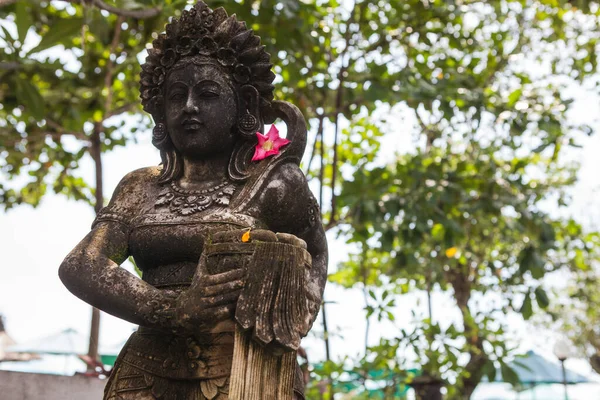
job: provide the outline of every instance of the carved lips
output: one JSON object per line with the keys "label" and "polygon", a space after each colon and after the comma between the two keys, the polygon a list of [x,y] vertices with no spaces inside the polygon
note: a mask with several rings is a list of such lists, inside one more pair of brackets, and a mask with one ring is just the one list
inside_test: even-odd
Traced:
{"label": "carved lips", "polygon": [[259,132],[256,133],[258,139],[258,143],[255,148],[255,152],[252,161],[259,161],[273,155],[279,154],[280,148],[290,143],[290,141],[284,138],[279,137],[279,131],[273,124],[270,129],[266,135],[264,135]]}
{"label": "carved lips", "polygon": [[182,127],[183,125],[184,130],[196,130],[200,128],[202,124],[203,123],[199,120],[194,118],[190,119],[187,119],[182,122]]}

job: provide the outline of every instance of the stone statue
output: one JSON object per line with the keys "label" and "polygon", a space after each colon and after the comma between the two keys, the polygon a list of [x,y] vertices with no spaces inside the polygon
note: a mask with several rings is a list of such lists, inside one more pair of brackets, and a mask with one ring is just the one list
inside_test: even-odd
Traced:
{"label": "stone statue", "polygon": [[[318,207],[299,165],[306,143],[306,123],[298,109],[289,103],[273,100],[274,78],[270,57],[253,31],[220,8],[213,10],[200,1],[166,26],[166,33],[158,35],[141,70],[141,105],[154,117],[153,143],[160,151],[162,165],[133,171],[121,180],[109,204],[98,214],[90,232],[66,258],[59,269],[60,278],[72,293],[101,310],[140,325],[119,355],[105,391],[105,399],[303,399],[303,384],[295,353],[318,313],[326,279],[327,247]],[[118,266],[131,255],[143,273],[142,280]],[[279,118],[286,123],[287,139],[279,138],[274,124],[265,136],[263,127]]]}

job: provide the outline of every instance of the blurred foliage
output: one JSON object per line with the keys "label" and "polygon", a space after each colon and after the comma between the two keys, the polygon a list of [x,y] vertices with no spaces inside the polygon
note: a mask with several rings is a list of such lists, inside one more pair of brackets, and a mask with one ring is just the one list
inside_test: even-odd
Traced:
{"label": "blurred foliage", "polygon": [[[574,124],[568,116],[573,100],[567,96],[571,87],[596,88],[600,13],[596,2],[550,0],[448,1],[416,0],[399,1],[269,0],[228,1],[207,1],[211,7],[223,5],[251,25],[271,53],[280,79],[275,96],[298,104],[310,123],[312,143],[306,167],[309,177],[317,181],[328,230],[334,228],[358,250],[331,275],[331,281],[346,287],[361,287],[365,295],[365,317],[396,324],[393,308],[408,291],[437,290],[453,296],[462,322],[452,323],[414,314],[412,329],[367,348],[359,359],[329,360],[313,369],[308,398],[330,397],[333,391],[351,391],[353,398],[377,396],[369,391],[375,381],[383,398],[400,398],[403,384],[392,377],[412,378],[404,353],[414,353],[421,373],[449,380],[449,399],[468,399],[484,375],[492,377],[498,368],[508,382],[517,379],[504,360],[514,353],[504,315],[517,311],[526,319],[550,305],[544,278],[560,268],[587,271],[598,242],[584,233],[576,221],[560,218],[550,210],[566,206],[578,165],[565,162],[564,154],[593,130],[588,126]],[[6,209],[21,203],[37,205],[48,190],[93,203],[93,190],[76,170],[89,154],[93,136],[99,137],[104,152],[126,144],[140,132],[149,136],[150,118],[140,112],[137,81],[147,42],[188,2],[183,0],[59,1],[33,1],[0,6],[0,200]],[[381,143],[401,131],[413,135],[412,145],[388,163],[383,161]],[[347,382],[360,382],[362,386],[343,389]],[[115,6],[110,12],[98,8],[100,4]],[[368,371],[385,371],[376,380]]]}
{"label": "blurred foliage", "polygon": [[[527,321],[537,311],[547,309],[550,302],[545,277],[558,270],[586,271],[597,256],[595,234],[585,235],[577,221],[557,217],[556,209],[567,205],[578,165],[566,161],[565,154],[593,131],[589,126],[575,124],[568,115],[573,100],[565,94],[574,86],[594,89],[597,81],[598,5],[592,4],[582,12],[565,2],[506,1],[502,2],[466,2],[458,4],[430,2],[430,6],[406,5],[401,20],[389,18],[387,25],[402,31],[393,42],[397,71],[391,61],[377,76],[392,90],[377,97],[387,103],[404,102],[415,121],[413,147],[390,163],[377,163],[377,159],[350,154],[347,158],[357,168],[349,168],[337,200],[341,213],[340,233],[359,249],[330,278],[344,287],[378,287],[382,293],[392,293],[397,297],[414,290],[437,290],[453,295],[462,323],[415,317],[414,332],[404,332],[395,339],[409,345],[425,374],[450,380],[448,398],[467,399],[484,376],[494,377],[498,369],[505,380],[516,384],[516,376],[507,363],[518,343],[511,341],[505,315],[517,312]],[[370,289],[365,308],[366,318],[393,319],[393,298],[379,299]],[[377,136],[372,129],[367,136],[355,116],[341,145],[342,152]]]}
{"label": "blurred foliage", "polygon": [[[137,129],[147,125],[148,121],[127,129],[121,115],[139,112],[137,76],[140,68],[137,56],[151,39],[151,33],[164,25],[166,17],[143,20],[128,20],[90,6],[73,5],[63,2],[20,1],[0,9],[0,16],[3,20],[0,51],[0,165],[3,179],[0,185],[0,201],[6,209],[22,203],[37,205],[48,189],[75,199],[94,203],[94,184],[83,179],[76,172],[83,158],[91,152],[93,135],[97,133],[102,152],[127,143]],[[165,10],[170,9],[167,1]]]}
{"label": "blurred foliage", "polygon": [[552,301],[547,315],[540,315],[535,321],[541,326],[564,335],[574,347],[572,356],[587,358],[595,371],[600,374],[600,330],[598,323],[600,316],[600,276],[598,265],[600,242],[600,235],[593,233],[584,235],[583,243],[587,246],[586,250],[577,249],[575,255],[581,268],[572,272],[570,276],[563,278],[568,284],[553,291],[551,297]]}

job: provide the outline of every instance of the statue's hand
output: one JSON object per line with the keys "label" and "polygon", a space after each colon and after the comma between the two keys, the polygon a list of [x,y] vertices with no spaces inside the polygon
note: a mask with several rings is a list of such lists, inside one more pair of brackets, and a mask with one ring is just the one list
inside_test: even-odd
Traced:
{"label": "statue's hand", "polygon": [[177,316],[178,324],[187,331],[194,333],[198,333],[210,331],[220,323],[227,320],[232,320],[236,305],[237,300],[243,287],[243,279],[244,271],[240,269],[212,275],[204,275],[200,283],[192,286],[178,297],[177,302]]}

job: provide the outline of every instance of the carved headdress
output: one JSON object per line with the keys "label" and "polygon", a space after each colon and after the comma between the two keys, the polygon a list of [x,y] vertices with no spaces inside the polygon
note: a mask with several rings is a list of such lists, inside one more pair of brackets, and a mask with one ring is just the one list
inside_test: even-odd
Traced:
{"label": "carved headdress", "polygon": [[170,70],[182,64],[208,58],[212,60],[228,73],[236,89],[239,115],[237,129],[242,139],[232,155],[229,170],[230,179],[244,181],[247,177],[247,150],[253,147],[256,140],[256,132],[262,129],[264,121],[262,114],[272,106],[275,74],[271,70],[273,65],[259,37],[234,15],[228,16],[224,8],[210,9],[203,1],[198,1],[191,9],[183,11],[180,19],[173,19],[166,27],[166,32],[160,34],[153,42],[140,76],[142,107],[152,115],[156,125],[154,129],[152,143],[160,150],[163,163],[163,169],[160,182],[168,182],[178,177],[182,170],[182,159],[174,147],[163,123],[165,119],[164,100],[164,84]]}
{"label": "carved headdress", "polygon": [[239,86],[250,85],[258,91],[262,105],[268,105],[273,99],[273,82],[275,75],[271,70],[270,55],[260,43],[260,38],[247,28],[245,22],[238,21],[235,15],[229,16],[223,8],[212,10],[200,0],[192,9],[183,11],[180,19],[173,19],[166,27],[166,33],[162,33],[153,42],[146,61],[142,66],[141,79],[141,97],[144,110],[152,114],[155,120],[160,120],[163,112],[163,93],[162,86],[168,72],[178,61],[199,55],[213,58],[228,71]]}

